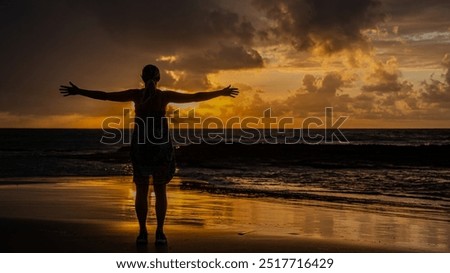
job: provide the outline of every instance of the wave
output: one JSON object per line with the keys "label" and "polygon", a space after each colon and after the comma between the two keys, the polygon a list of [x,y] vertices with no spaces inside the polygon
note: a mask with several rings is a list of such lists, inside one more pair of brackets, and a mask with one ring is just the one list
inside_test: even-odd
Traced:
{"label": "wave", "polygon": [[349,206],[359,206],[364,205],[365,209],[382,210],[387,206],[391,208],[390,210],[395,212],[413,214],[420,210],[422,213],[427,210],[429,219],[449,221],[447,213],[450,208],[449,203],[450,199],[443,197],[426,197],[420,199],[410,195],[400,194],[386,194],[376,191],[369,192],[341,191],[337,192],[320,190],[312,191],[286,190],[275,190],[264,188],[244,187],[214,184],[199,180],[187,179],[182,180],[181,185],[181,189],[190,190],[197,190],[204,191],[215,194],[223,194],[235,196],[244,196],[250,198],[266,197],[273,198],[279,198],[289,200],[302,201],[305,205],[309,201],[316,201],[325,202],[332,206],[338,206],[342,205]]}

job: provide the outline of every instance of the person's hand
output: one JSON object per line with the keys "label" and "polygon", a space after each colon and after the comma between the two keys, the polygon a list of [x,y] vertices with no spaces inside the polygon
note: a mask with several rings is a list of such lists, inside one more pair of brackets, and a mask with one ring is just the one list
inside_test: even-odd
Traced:
{"label": "person's hand", "polygon": [[229,86],[221,90],[223,94],[221,95],[226,96],[228,96],[233,98],[237,96],[239,93],[239,89],[234,87],[230,87],[232,86],[230,84]]}
{"label": "person's hand", "polygon": [[61,85],[59,91],[60,89],[60,92],[63,96],[78,95],[80,90],[76,85],[71,82],[69,82],[70,86]]}

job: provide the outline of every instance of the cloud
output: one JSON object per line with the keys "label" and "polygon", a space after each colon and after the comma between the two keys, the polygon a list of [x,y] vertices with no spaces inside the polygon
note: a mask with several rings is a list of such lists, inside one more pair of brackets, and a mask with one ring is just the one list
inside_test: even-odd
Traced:
{"label": "cloud", "polygon": [[202,89],[208,89],[212,87],[211,83],[206,75],[202,73],[192,73],[188,71],[180,70],[181,71],[176,71],[164,69],[163,65],[163,75],[159,84],[160,87],[164,89],[172,89],[190,91]]}
{"label": "cloud", "polygon": [[442,65],[445,67],[446,71],[445,76],[445,80],[448,85],[450,85],[450,56],[447,52],[444,57],[442,61]]}
{"label": "cloud", "polygon": [[445,71],[443,75],[441,75],[444,80],[442,81],[435,79],[432,76],[428,81],[424,81],[422,84],[424,90],[422,94],[422,98],[424,101],[433,105],[436,107],[442,108],[450,110],[450,55],[446,54],[443,59],[441,63]]}
{"label": "cloud", "polygon": [[[263,66],[262,56],[252,47],[256,30],[252,23],[243,16],[222,6],[220,1],[200,0],[187,1],[181,0],[167,0],[165,1],[106,1],[83,1],[74,5],[91,12],[112,39],[117,43],[127,47],[138,48],[146,52],[149,59],[158,60],[157,64],[169,73],[178,73],[177,78],[172,77],[164,82],[168,88],[196,89],[203,89],[211,87],[206,77],[208,73],[232,69],[245,69]],[[176,61],[161,61],[161,56],[176,56]]]}
{"label": "cloud", "polygon": [[425,1],[415,0],[383,0],[383,9],[387,15],[387,19],[375,29],[365,32],[372,44],[377,50],[377,55],[387,58],[394,55],[403,67],[413,67],[432,68],[436,69],[438,64],[435,60],[441,58],[448,50],[448,45],[450,41],[450,22],[448,14],[450,14],[450,5],[448,1],[436,0]]}
{"label": "cloud", "polygon": [[323,114],[326,107],[334,107],[336,111],[345,112],[347,111],[346,101],[348,100],[348,96],[339,94],[337,92],[347,84],[342,75],[337,72],[328,72],[324,77],[306,74],[303,79],[301,87],[292,95],[287,97],[285,100],[278,103],[278,107],[283,114],[290,114],[297,117],[305,117],[311,115],[318,115]]}
{"label": "cloud", "polygon": [[361,48],[367,48],[368,44],[366,38],[362,35],[362,31],[369,28],[375,28],[377,24],[384,20],[385,15],[381,9],[381,5],[379,1],[373,0],[346,0],[342,1],[326,0],[304,0],[300,1],[292,0],[273,1],[269,0],[253,0],[254,6],[263,11],[270,22],[267,32],[278,38],[289,42],[300,51],[305,50],[314,50],[323,53],[329,54],[356,47]]}
{"label": "cloud", "polygon": [[198,106],[199,113],[205,117],[207,116],[216,115],[222,118],[241,117],[260,117],[266,109],[273,108],[277,103],[276,101],[263,99],[260,94],[265,92],[264,91],[256,89],[250,86],[241,84],[234,85],[239,88],[240,94],[234,99],[224,98],[220,98],[209,101],[201,102]]}
{"label": "cloud", "polygon": [[[30,1],[3,1],[0,11],[0,35],[5,38],[0,45],[0,56],[3,61],[0,65],[1,80],[0,85],[0,108],[11,113],[36,114],[45,111],[49,114],[65,113],[96,114],[104,112],[106,107],[83,100],[75,102],[72,98],[63,100],[58,93],[58,86],[70,80],[85,88],[112,91],[137,87],[141,68],[148,63],[155,63],[163,56],[178,56],[177,62],[172,64],[160,62],[161,68],[168,76],[163,79],[167,87],[186,90],[211,88],[207,76],[208,72],[226,69],[243,69],[263,66],[262,57],[252,46],[255,30],[251,22],[242,16],[221,6],[219,1],[176,1],[172,0],[158,1],[103,1],[69,0],[44,2]],[[175,71],[177,78],[173,78]]]}
{"label": "cloud", "polygon": [[175,56],[174,60],[160,61],[157,63],[169,70],[180,70],[201,73],[206,73],[217,72],[220,70],[233,70],[245,68],[258,68],[263,66],[263,60],[260,54],[255,50],[251,48],[246,48],[240,45],[225,45],[221,44],[215,49],[209,49],[189,55]]}
{"label": "cloud", "polygon": [[380,61],[375,61],[372,71],[365,81],[368,83],[362,86],[362,90],[368,92],[382,92],[380,93],[389,92],[397,92],[404,88],[408,88],[409,83],[406,81],[400,81],[401,73],[398,67],[397,59],[392,57],[384,63]]}
{"label": "cloud", "polygon": [[220,6],[220,2],[209,0],[197,0],[185,1],[181,0],[145,1],[75,1],[74,5],[82,9],[91,11],[101,25],[119,43],[136,46],[142,46],[151,52],[166,54],[187,49],[198,49],[217,45],[217,41],[234,42],[247,45],[251,44],[255,30],[251,23],[237,14]]}
{"label": "cloud", "polygon": [[401,35],[425,33],[440,31],[448,31],[448,24],[449,20],[448,15],[450,12],[450,5],[448,1],[436,0],[423,1],[419,0],[383,0],[383,5],[389,18],[388,22],[389,24],[397,27],[397,33]]}
{"label": "cloud", "polygon": [[[441,107],[435,107],[429,103],[424,102],[420,90],[414,88],[412,84],[406,81],[401,84],[401,88],[393,92],[384,90],[375,92],[362,91],[358,94],[351,96],[344,89],[355,87],[357,79],[347,76],[345,71],[336,71],[318,75],[306,74],[301,81],[301,85],[298,90],[282,99],[270,100],[260,96],[261,92],[245,86],[241,88],[241,95],[232,101],[216,100],[199,104],[198,109],[201,113],[208,115],[217,115],[223,118],[228,118],[234,116],[247,117],[245,116],[261,117],[266,109],[271,108],[273,116],[284,117],[304,118],[314,116],[322,117],[326,107],[332,107],[335,114],[350,116],[351,121],[363,119],[384,121],[395,120],[406,120],[443,119],[439,114],[449,112]],[[386,76],[383,69],[383,73],[379,71],[376,75],[385,75],[381,79],[386,78],[396,83],[399,78],[390,75]],[[385,67],[383,62],[382,68],[389,70]]]}
{"label": "cloud", "polygon": [[335,111],[344,112],[348,111],[347,104],[350,98],[346,95],[339,94],[339,90],[347,84],[346,80],[337,72],[331,72],[322,77],[308,74],[304,76],[301,87],[293,94],[287,96],[283,99],[264,99],[261,95],[264,91],[260,90],[256,90],[249,86],[237,85],[241,92],[239,96],[231,101],[226,99],[203,102],[198,105],[198,112],[207,115],[219,115],[223,118],[229,118],[234,116],[247,117],[261,117],[266,109],[271,108],[273,116],[284,116],[304,118],[311,115],[323,115],[325,107],[334,107]]}
{"label": "cloud", "polygon": [[206,50],[195,53],[189,55],[173,56],[173,58],[164,58],[155,62],[161,69],[165,71],[164,76],[161,81],[161,86],[178,89],[187,90],[192,90],[213,88],[206,75],[210,73],[214,73],[223,70],[234,70],[254,68],[260,68],[264,66],[262,56],[256,50],[237,45],[230,46],[224,45],[219,45],[217,49],[211,50]]}

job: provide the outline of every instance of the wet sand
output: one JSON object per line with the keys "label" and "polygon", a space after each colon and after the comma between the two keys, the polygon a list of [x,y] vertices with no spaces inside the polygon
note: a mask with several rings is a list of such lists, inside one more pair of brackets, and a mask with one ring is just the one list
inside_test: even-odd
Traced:
{"label": "wet sand", "polygon": [[3,218],[0,221],[2,228],[0,252],[7,253],[83,253],[89,252],[114,253],[139,252],[163,252],[186,253],[288,253],[355,252],[405,252],[418,251],[412,249],[375,245],[356,244],[347,242],[305,238],[298,236],[258,235],[257,233],[247,234],[229,230],[213,230],[189,227],[168,227],[166,231],[169,242],[167,246],[156,246],[150,241],[147,246],[135,246],[134,241],[135,233],[127,228],[118,224],[92,223],[75,223],[68,221],[58,221]]}
{"label": "wet sand", "polygon": [[398,215],[383,210],[369,211],[362,207],[338,205],[319,201],[297,201],[268,198],[251,198],[207,193],[196,190],[180,190],[180,178],[173,179],[168,191],[169,201],[166,230],[169,243],[167,247],[155,248],[152,241],[155,221],[154,210],[149,211],[149,246],[137,248],[134,242],[138,228],[134,213],[134,190],[130,177],[64,177],[60,178],[3,178],[0,183],[0,252],[165,252],[317,252],[449,252],[450,234],[448,222]]}

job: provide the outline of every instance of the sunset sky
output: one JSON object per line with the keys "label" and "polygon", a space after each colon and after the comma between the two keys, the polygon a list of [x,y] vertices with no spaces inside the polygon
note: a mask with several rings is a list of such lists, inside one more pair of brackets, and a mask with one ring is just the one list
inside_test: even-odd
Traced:
{"label": "sunset sky", "polygon": [[221,98],[198,104],[172,106],[187,109],[196,107],[198,114],[205,117],[212,115],[222,118],[251,116],[260,117],[265,109],[271,108],[274,116],[295,118],[298,126],[304,118],[311,116],[324,116],[324,107],[333,107],[335,115],[349,116],[344,128],[411,128],[450,127],[450,0],[339,0],[221,0],[217,1],[197,0],[98,1],[78,0],[42,1],[0,0],[0,73],[0,127],[79,128],[99,128],[103,119],[108,116],[121,116],[123,107],[131,107],[131,103],[121,103],[97,101],[81,97],[62,97],[58,92],[59,85],[72,81],[82,88],[109,91],[116,91],[141,87],[140,76],[142,67],[150,62],[161,68],[162,78],[159,87],[163,90],[183,90],[188,92],[219,89],[231,84],[240,88],[241,94],[237,99]]}

